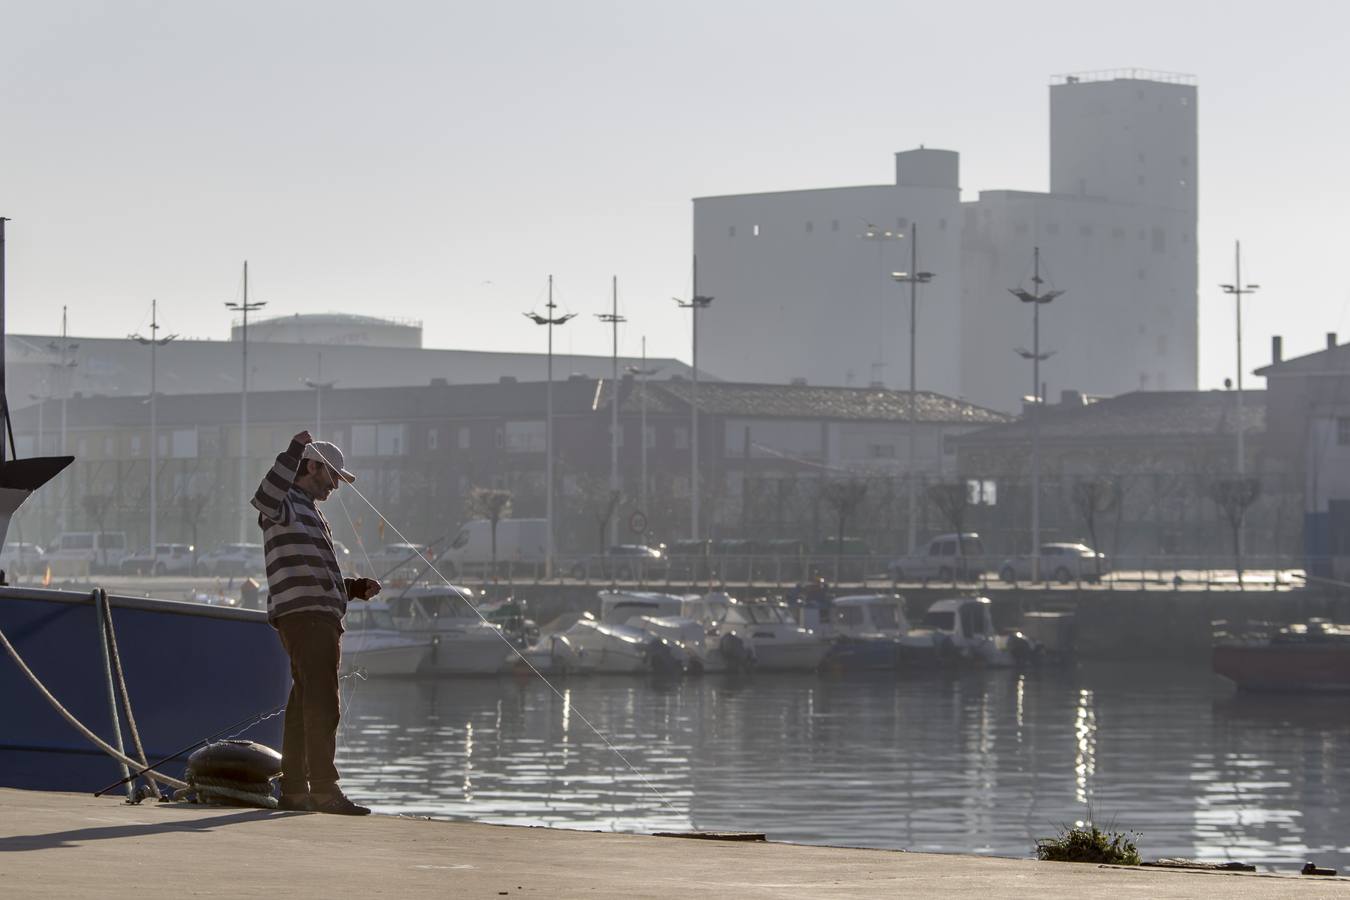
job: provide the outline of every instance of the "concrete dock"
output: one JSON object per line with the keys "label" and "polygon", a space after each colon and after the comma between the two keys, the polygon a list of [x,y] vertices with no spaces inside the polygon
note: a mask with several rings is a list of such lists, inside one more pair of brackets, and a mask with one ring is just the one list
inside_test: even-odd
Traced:
{"label": "concrete dock", "polygon": [[133,807],[120,799],[0,789],[0,896],[17,898],[133,896],[141,900],[190,896],[465,897],[778,898],[995,897],[1235,898],[1350,896],[1350,879],[1170,871],[984,857],[702,840],[487,825],[385,816],[357,818],[146,802]]}

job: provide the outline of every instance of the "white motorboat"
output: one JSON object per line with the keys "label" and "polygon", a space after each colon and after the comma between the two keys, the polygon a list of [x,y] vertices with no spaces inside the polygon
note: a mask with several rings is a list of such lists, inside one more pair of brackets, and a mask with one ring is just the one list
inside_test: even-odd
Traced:
{"label": "white motorboat", "polygon": [[583,674],[606,673],[677,675],[683,672],[689,659],[688,654],[681,648],[636,627],[600,622],[587,612],[564,630],[547,635],[523,652],[535,669],[563,674]]}
{"label": "white motorboat", "polygon": [[786,604],[765,600],[741,602],[722,593],[712,593],[700,598],[687,599],[684,604],[685,614],[714,629],[723,640],[730,634],[747,643],[754,654],[756,667],[760,669],[811,671],[816,670],[832,648],[832,639],[799,625]]}
{"label": "white motorboat", "polygon": [[402,633],[430,642],[432,648],[420,670],[422,675],[489,675],[504,671],[515,656],[512,646],[499,627],[486,621],[475,608],[472,591],[466,588],[442,586],[409,588],[388,600],[394,622]]}
{"label": "white motorboat", "polygon": [[687,671],[693,674],[748,670],[754,663],[754,652],[747,642],[734,633],[722,633],[715,628],[685,614],[685,603],[699,598],[664,593],[629,591],[600,591],[601,621],[637,628],[654,637],[662,639],[684,651],[688,658]]}
{"label": "white motorboat", "polygon": [[350,604],[345,619],[345,630],[342,643],[342,674],[360,670],[371,676],[411,676],[417,673],[425,663],[431,652],[431,639],[403,632],[396,625],[387,604],[375,601]]}
{"label": "white motorboat", "polygon": [[835,643],[824,665],[845,670],[874,669],[895,669],[902,653],[901,642],[910,629],[905,613],[903,598],[897,595],[868,594],[837,597],[830,603],[829,622],[819,628],[824,635],[834,637]]}
{"label": "white motorboat", "polygon": [[991,601],[984,597],[960,597],[940,600],[932,604],[926,612],[920,625],[901,638],[902,658],[907,661],[975,662],[998,667],[1008,667],[1025,664],[1034,658],[1038,648],[1034,641],[1020,632],[1001,634],[996,631],[992,622]]}

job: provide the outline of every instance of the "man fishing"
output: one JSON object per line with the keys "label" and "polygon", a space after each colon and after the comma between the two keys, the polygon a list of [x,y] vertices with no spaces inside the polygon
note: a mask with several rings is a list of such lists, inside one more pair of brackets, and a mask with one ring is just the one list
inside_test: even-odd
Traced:
{"label": "man fishing", "polygon": [[337,786],[339,776],[334,761],[340,713],[339,679],[340,645],[345,610],[350,599],[369,600],[381,591],[380,582],[369,578],[344,578],[338,564],[328,523],[315,504],[326,499],[344,482],[354,482],[355,476],[344,468],[343,452],[331,442],[313,440],[307,430],[296,435],[260,484],[251,504],[258,509],[266,559],[268,621],[276,628],[290,660],[292,683],[284,721],[280,808],[350,815],[369,815],[370,809],[350,801]]}

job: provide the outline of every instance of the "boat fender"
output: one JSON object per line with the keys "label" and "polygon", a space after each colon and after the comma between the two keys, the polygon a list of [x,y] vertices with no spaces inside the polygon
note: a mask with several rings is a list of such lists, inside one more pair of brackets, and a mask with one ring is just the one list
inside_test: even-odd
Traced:
{"label": "boat fender", "polygon": [[665,675],[678,674],[682,667],[668,643],[662,639],[656,638],[648,642],[646,646],[646,656],[649,669],[656,674]]}
{"label": "boat fender", "polygon": [[1034,651],[1030,641],[1019,633],[1009,636],[1007,643],[1007,648],[1013,660],[1020,665],[1024,665],[1031,661]]}
{"label": "boat fender", "polygon": [[252,741],[240,740],[225,740],[208,744],[192,753],[188,760],[189,781],[195,776],[246,782],[267,782],[281,773],[282,756],[270,747]]}
{"label": "boat fender", "polygon": [[734,671],[743,671],[751,667],[755,660],[753,648],[749,645],[739,636],[733,633],[728,633],[722,637],[720,644],[720,651],[728,668]]}

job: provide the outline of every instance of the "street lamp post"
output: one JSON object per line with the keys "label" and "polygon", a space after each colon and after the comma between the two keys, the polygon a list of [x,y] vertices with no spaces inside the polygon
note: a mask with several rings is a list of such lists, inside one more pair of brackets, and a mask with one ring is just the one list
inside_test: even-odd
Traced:
{"label": "street lamp post", "polygon": [[[47,347],[57,355],[57,361],[48,364],[57,375],[57,388],[60,392],[60,438],[59,455],[67,455],[67,403],[70,393],[70,384],[74,369],[79,363],[72,355],[80,344],[68,340],[67,306],[62,307],[62,325],[60,342],[49,342]],[[58,530],[63,533],[67,527],[67,510],[68,502],[62,502],[58,513]],[[63,491],[67,501],[71,495],[68,487]]]}
{"label": "street lamp post", "polygon": [[648,499],[647,448],[647,394],[646,385],[648,377],[657,373],[661,369],[648,369],[646,363],[646,337],[642,336],[642,363],[640,367],[629,366],[626,370],[639,380],[640,388],[641,469],[640,508],[644,517],[648,515],[647,503]]}
{"label": "street lamp post", "polygon": [[152,300],[152,318],[149,338],[136,334],[130,335],[130,339],[141,345],[150,347],[150,417],[149,440],[150,444],[149,465],[149,498],[150,502],[149,541],[152,573],[157,545],[157,486],[158,474],[157,407],[157,376],[156,351],[159,346],[164,346],[176,339],[177,335],[171,334],[162,338],[158,338],[157,309],[157,300]]}
{"label": "street lamp post", "polygon": [[[619,392],[617,347],[618,343],[618,325],[627,320],[617,312],[617,277],[615,275],[612,282],[612,312],[597,314],[598,320],[612,325],[612,382],[610,443],[611,457],[610,485],[611,501],[621,492],[621,487],[618,469],[618,416]],[[612,514],[610,518],[610,545],[616,545],[618,541],[618,527],[617,516]]]}
{"label": "street lamp post", "polygon": [[315,391],[316,395],[316,419],[314,437],[319,439],[322,434],[322,397],[324,391],[332,388],[336,385],[336,381],[322,382],[322,352],[317,353],[317,370],[315,379],[301,378],[301,383]]}
{"label": "street lamp post", "polygon": [[905,236],[902,232],[883,229],[870,223],[866,223],[866,230],[858,236],[863,240],[875,243],[877,248],[878,283],[877,294],[878,318],[876,334],[878,345],[877,359],[872,365],[872,376],[869,381],[874,385],[884,385],[884,373],[886,365],[885,350],[885,295],[884,284],[885,262],[885,242],[904,240]]}
{"label": "street lamp post", "polygon": [[556,306],[553,299],[553,278],[550,274],[548,281],[547,317],[533,312],[523,314],[536,324],[547,326],[547,368],[545,445],[546,463],[546,525],[545,578],[551,578],[554,552],[553,489],[553,409],[552,397],[553,377],[553,326],[565,324],[577,314],[571,312],[557,317],[554,313]]}
{"label": "street lamp post", "polygon": [[243,302],[226,302],[225,307],[242,313],[241,343],[242,347],[241,408],[240,458],[240,493],[241,503],[239,517],[239,541],[244,542],[247,537],[247,519],[245,515],[249,500],[248,481],[248,424],[247,411],[248,389],[247,328],[248,312],[267,306],[266,302],[248,302],[248,264],[245,260],[243,268]]}
{"label": "street lamp post", "polygon": [[682,308],[691,308],[692,328],[692,361],[691,428],[690,444],[691,452],[691,474],[690,478],[691,500],[691,540],[698,540],[700,532],[699,464],[698,399],[698,310],[707,308],[715,298],[698,294],[697,275],[697,262],[695,257],[693,265],[693,296],[687,302],[674,297],[676,303]]}
{"label": "street lamp post", "polygon": [[1234,297],[1236,316],[1236,362],[1237,366],[1236,387],[1236,437],[1237,471],[1239,476],[1245,475],[1244,431],[1243,422],[1243,373],[1242,350],[1242,296],[1257,292],[1261,286],[1256,284],[1243,284],[1241,277],[1241,259],[1240,240],[1235,245],[1235,283],[1221,285],[1223,292]]}
{"label": "street lamp post", "polygon": [[[1240,241],[1235,241],[1235,279],[1233,283],[1221,285],[1223,292],[1234,297],[1236,317],[1236,364],[1237,368],[1236,385],[1236,467],[1239,478],[1245,477],[1246,466],[1244,440],[1243,405],[1242,319],[1242,296],[1254,293],[1261,287],[1257,284],[1243,284],[1241,274],[1241,254]],[[1241,518],[1238,518],[1236,538],[1239,582],[1241,580],[1241,566],[1244,538]]]}
{"label": "street lamp post", "polygon": [[1033,349],[1029,351],[1019,348],[1015,351],[1025,359],[1030,359],[1033,364],[1033,403],[1031,419],[1032,445],[1031,528],[1031,570],[1033,583],[1040,580],[1039,562],[1040,550],[1040,458],[1039,419],[1042,408],[1041,385],[1039,374],[1040,362],[1052,355],[1053,351],[1041,354],[1039,343],[1039,311],[1041,306],[1049,303],[1063,294],[1062,290],[1040,291],[1044,281],[1039,274],[1040,267],[1039,246],[1034,251],[1033,278],[1034,293],[1020,288],[1009,289],[1021,302],[1033,305]]}
{"label": "street lamp post", "polygon": [[907,432],[909,472],[907,488],[907,542],[909,555],[915,553],[916,544],[917,512],[916,490],[917,470],[916,432],[917,428],[916,361],[916,327],[917,289],[920,284],[928,284],[936,276],[931,272],[917,270],[917,222],[910,227],[911,262],[909,272],[893,272],[892,277],[896,282],[910,284],[909,361],[908,423]]}

